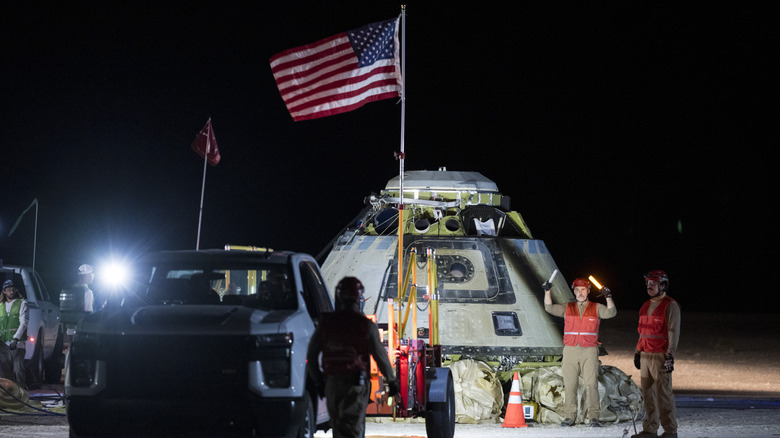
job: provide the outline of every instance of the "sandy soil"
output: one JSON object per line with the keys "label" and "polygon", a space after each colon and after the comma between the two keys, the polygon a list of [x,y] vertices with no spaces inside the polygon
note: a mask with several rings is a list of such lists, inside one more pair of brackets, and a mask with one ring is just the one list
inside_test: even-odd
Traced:
{"label": "sandy soil", "polygon": [[[780,437],[780,409],[731,408],[727,409],[680,406],[680,399],[687,394],[735,397],[770,397],[776,401],[780,396],[780,318],[770,314],[734,314],[686,313],[683,309],[680,345],[674,373],[674,386],[678,401],[678,418],[681,436],[717,438],[722,437]],[[455,436],[459,438],[508,437],[624,437],[634,433],[632,422],[624,422],[617,424],[605,424],[600,430],[579,425],[571,428],[563,428],[553,424],[531,424],[527,429],[504,428],[499,424],[457,425]],[[638,381],[638,373],[633,366],[633,351],[637,338],[636,326],[637,310],[621,310],[616,318],[602,322],[600,339],[610,354],[601,358],[604,364],[618,367]],[[42,437],[63,438],[68,436],[67,418],[60,416],[17,416],[0,412],[0,438]],[[420,422],[407,423],[367,423],[367,437],[425,437],[425,424]],[[330,438],[331,432],[317,432],[317,438]]]}

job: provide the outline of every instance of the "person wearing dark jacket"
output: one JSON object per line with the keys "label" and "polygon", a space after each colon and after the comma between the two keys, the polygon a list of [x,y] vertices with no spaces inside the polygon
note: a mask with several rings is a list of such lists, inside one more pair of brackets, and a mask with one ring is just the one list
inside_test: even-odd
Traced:
{"label": "person wearing dark jacket", "polygon": [[[369,355],[373,357],[386,381],[391,396],[399,393],[399,386],[385,349],[380,340],[377,326],[362,313],[361,309],[364,287],[358,279],[353,277],[344,277],[336,287],[336,312],[323,314],[310,342],[308,354],[309,371],[314,381],[324,394],[331,423],[334,438],[349,437],[363,437],[365,433],[365,415],[370,393],[370,362]],[[319,358],[322,352],[321,369]]]}

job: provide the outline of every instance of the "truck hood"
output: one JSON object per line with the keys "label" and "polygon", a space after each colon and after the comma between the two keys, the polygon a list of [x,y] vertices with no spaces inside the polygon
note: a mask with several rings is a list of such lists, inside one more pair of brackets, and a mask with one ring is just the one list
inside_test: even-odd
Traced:
{"label": "truck hood", "polygon": [[214,305],[157,305],[114,310],[103,310],[86,316],[76,331],[83,333],[127,335],[240,335],[278,332],[282,324],[296,310],[280,310],[270,311],[238,306]]}

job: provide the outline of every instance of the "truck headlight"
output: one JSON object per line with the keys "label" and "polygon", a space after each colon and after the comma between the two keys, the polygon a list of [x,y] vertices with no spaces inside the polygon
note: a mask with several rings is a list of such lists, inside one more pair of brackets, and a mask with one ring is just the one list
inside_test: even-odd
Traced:
{"label": "truck headlight", "polygon": [[71,385],[78,387],[87,387],[91,385],[95,382],[96,366],[98,355],[98,346],[97,339],[87,335],[81,335],[76,337],[70,347],[70,362],[69,362],[71,381]]}
{"label": "truck headlight", "polygon": [[265,380],[265,384],[270,387],[277,388],[288,387],[290,384],[291,350],[293,342],[293,333],[283,333],[281,334],[274,334],[260,335],[256,336],[255,344],[256,348],[254,356],[252,359],[260,362]]}

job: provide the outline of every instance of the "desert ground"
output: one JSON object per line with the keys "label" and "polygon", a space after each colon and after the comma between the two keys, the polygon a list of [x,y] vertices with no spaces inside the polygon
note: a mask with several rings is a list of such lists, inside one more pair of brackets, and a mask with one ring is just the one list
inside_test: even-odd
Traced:
{"label": "desert ground", "polygon": [[[678,408],[679,436],[702,437],[780,437],[780,318],[773,314],[705,313],[683,311],[680,344],[675,363],[674,384]],[[503,428],[501,424],[456,425],[456,438],[508,437],[626,437],[636,432],[631,421],[604,425],[600,430],[579,425],[571,428],[562,428],[556,425],[534,423],[525,428]],[[636,327],[637,311],[622,309],[614,319],[602,321],[600,339],[609,354],[601,358],[603,364],[618,367],[638,382],[638,374],[633,365],[633,352],[637,337]],[[43,437],[64,438],[69,436],[67,422],[60,407],[58,415],[22,416],[0,411],[0,438]],[[367,422],[366,436],[374,438],[385,437],[425,437],[425,425],[421,422],[393,422]],[[316,433],[318,438],[332,437],[331,431]],[[50,390],[43,395],[51,395],[54,391]],[[52,389],[61,391],[61,385]],[[641,431],[641,423],[635,426]]]}

